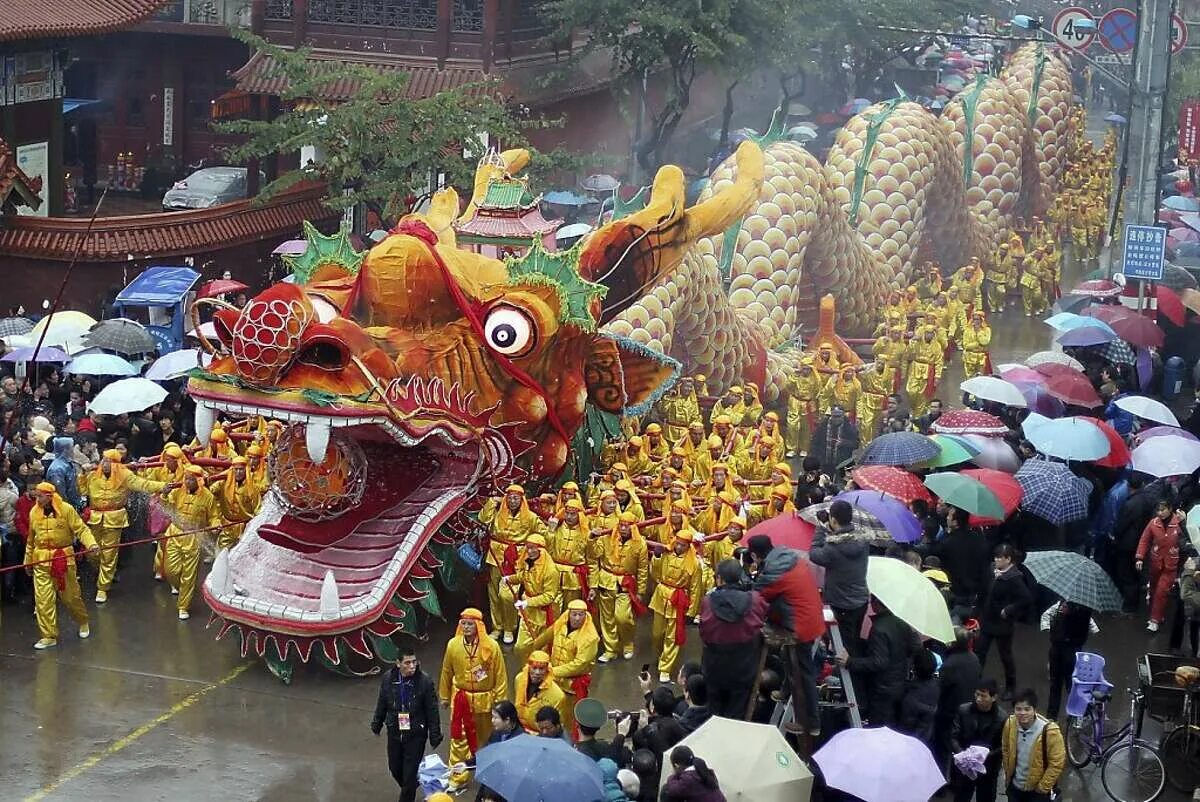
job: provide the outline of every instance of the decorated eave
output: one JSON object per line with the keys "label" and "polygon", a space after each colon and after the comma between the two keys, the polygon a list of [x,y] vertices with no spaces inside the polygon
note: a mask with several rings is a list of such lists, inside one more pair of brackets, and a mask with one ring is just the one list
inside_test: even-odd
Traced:
{"label": "decorated eave", "polygon": [[0,42],[36,39],[76,37],[100,34],[128,27],[149,17],[165,4],[167,0],[74,0],[66,3],[43,0],[1,0],[0,5]]}
{"label": "decorated eave", "polygon": [[0,138],[0,215],[16,214],[18,207],[24,206],[36,211],[43,201],[40,195],[42,184],[41,176],[30,178],[17,164],[16,156],[4,140]]}
{"label": "decorated eave", "polygon": [[468,219],[455,223],[454,227],[460,242],[479,244],[528,246],[532,239],[539,239],[554,232],[564,223],[561,219],[545,220],[539,209],[540,196],[535,196],[529,191],[527,179],[506,176],[489,182],[485,196]]}

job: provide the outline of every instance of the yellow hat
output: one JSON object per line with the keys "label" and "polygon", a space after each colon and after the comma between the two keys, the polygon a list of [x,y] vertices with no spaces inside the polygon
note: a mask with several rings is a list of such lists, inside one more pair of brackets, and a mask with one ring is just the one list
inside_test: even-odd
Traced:
{"label": "yellow hat", "polygon": [[616,462],[611,466],[610,470],[615,470],[623,472],[627,472],[628,468],[626,464],[622,462]]}
{"label": "yellow hat", "polygon": [[573,481],[566,481],[562,486],[561,490],[571,490],[578,491],[579,487],[577,483]]}
{"label": "yellow hat", "polygon": [[[178,444],[170,443],[164,450],[164,455],[176,458],[181,458],[185,455],[182,449]],[[249,454],[251,450],[249,448],[247,452]]]}
{"label": "yellow hat", "polygon": [[672,510],[678,510],[682,512],[690,514],[691,510],[691,507],[688,502],[682,499],[680,499],[673,502],[671,506]]}
{"label": "yellow hat", "polygon": [[726,414],[721,414],[715,419],[714,423],[724,425],[732,425],[732,417]]}
{"label": "yellow hat", "polygon": [[35,487],[36,491],[47,493],[56,493],[57,489],[55,485],[46,481],[38,483]]}
{"label": "yellow hat", "polygon": [[626,511],[620,514],[618,520],[623,523],[636,524],[638,519],[632,512]]}
{"label": "yellow hat", "polygon": [[785,500],[790,498],[791,494],[789,490],[781,488],[776,488],[771,491],[771,497],[781,498]]}
{"label": "yellow hat", "polygon": [[535,533],[530,535],[526,539],[525,544],[526,546],[533,545],[542,548],[546,548],[546,542],[544,536]]}
{"label": "yellow hat", "polygon": [[204,470],[200,466],[194,465],[189,465],[185,467],[185,472],[192,475],[197,476],[204,477]]}
{"label": "yellow hat", "polygon": [[571,498],[564,505],[566,509],[581,511],[583,511],[584,507],[581,501],[577,498]]}
{"label": "yellow hat", "polygon": [[582,611],[587,612],[588,608],[587,603],[581,599],[573,599],[568,603],[567,608],[568,611]]}
{"label": "yellow hat", "polygon": [[764,419],[773,420],[771,421],[777,422],[781,419],[775,411],[769,411],[764,415]]}
{"label": "yellow hat", "polygon": [[676,446],[671,451],[671,456],[677,456],[686,457],[687,453],[682,447]]}
{"label": "yellow hat", "polygon": [[935,582],[946,585],[950,584],[950,578],[942,569],[928,569],[922,572],[924,576]]}
{"label": "yellow hat", "polygon": [[635,435],[629,438],[628,443],[639,447],[643,445],[643,439],[640,435]]}
{"label": "yellow hat", "polygon": [[713,448],[719,448],[723,446],[723,441],[720,436],[714,434],[709,436],[707,443],[708,447]]}
{"label": "yellow hat", "polygon": [[691,530],[686,529],[682,529],[674,535],[675,539],[689,543],[693,542],[693,534]]}
{"label": "yellow hat", "polygon": [[662,427],[657,423],[649,423],[645,428],[644,432],[647,434],[658,434],[662,432]]}
{"label": "yellow hat", "polygon": [[454,802],[453,797],[449,794],[445,792],[436,792],[426,798],[426,802]]}
{"label": "yellow hat", "polygon": [[505,488],[505,493],[516,493],[521,495],[525,495],[525,489],[521,485],[515,484],[511,484]]}
{"label": "yellow hat", "polygon": [[702,432],[704,431],[704,424],[699,421],[694,421],[688,425],[689,430],[698,430]]}
{"label": "yellow hat", "polygon": [[791,465],[785,462],[781,462],[774,465],[774,470],[777,470],[787,476],[792,476],[792,469]]}
{"label": "yellow hat", "polygon": [[247,456],[262,456],[262,449],[258,444],[253,444],[247,448],[246,452]]}
{"label": "yellow hat", "polygon": [[627,479],[622,479],[616,483],[616,489],[621,490],[627,493],[631,494],[635,492],[635,486]]}
{"label": "yellow hat", "polygon": [[240,456],[236,456],[231,459],[231,464],[235,466],[239,465],[244,466],[248,464],[248,460],[244,457]]}
{"label": "yellow hat", "polygon": [[460,613],[459,620],[473,620],[483,622],[483,615],[481,611],[476,608],[466,608]]}
{"label": "yellow hat", "polygon": [[735,385],[730,387],[729,390],[730,393],[735,393],[740,394],[743,392],[743,388]]}
{"label": "yellow hat", "polygon": [[711,471],[715,471],[719,469],[728,472],[729,469],[727,464],[723,462],[712,463]]}
{"label": "yellow hat", "polygon": [[731,517],[728,522],[730,524],[735,524],[744,530],[748,526],[746,518],[741,515]]}
{"label": "yellow hat", "polygon": [[545,651],[537,650],[530,653],[527,663],[531,665],[548,666],[550,661],[550,657]]}
{"label": "yellow hat", "polygon": [[214,428],[210,435],[210,440],[220,443],[225,442],[228,438],[227,433],[222,429],[218,428]]}
{"label": "yellow hat", "polygon": [[120,462],[122,459],[122,452],[115,448],[105,450],[102,454],[103,457],[116,462]]}

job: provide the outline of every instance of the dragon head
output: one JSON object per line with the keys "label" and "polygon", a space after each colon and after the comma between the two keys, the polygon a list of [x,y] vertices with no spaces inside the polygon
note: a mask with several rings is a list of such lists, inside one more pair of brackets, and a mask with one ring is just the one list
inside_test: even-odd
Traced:
{"label": "dragon head", "polygon": [[[278,419],[286,424],[271,453],[272,485],[261,510],[231,553],[220,556],[202,591],[216,615],[242,631],[243,647],[262,653],[273,637],[279,658],[289,659],[292,645],[302,661],[319,642],[327,662],[338,663],[345,646],[369,657],[371,639],[411,630],[411,604],[432,593],[429,581],[441,562],[429,545],[454,545],[444,525],[493,488],[523,476],[543,480],[555,477],[567,462],[570,441],[584,420],[587,404],[620,415],[645,411],[673,381],[680,365],[670,358],[601,331],[602,324],[638,298],[640,290],[672,268],[695,237],[720,230],[754,195],[741,184],[695,208],[685,209],[683,174],[670,166],[659,171],[648,207],[601,229],[568,252],[547,252],[536,241],[524,257],[502,261],[457,248],[453,225],[460,201],[452,188],[435,194],[427,213],[407,216],[362,259],[332,259],[296,272],[301,283],[279,283],[253,298],[243,309],[220,308],[213,317],[221,345],[207,370],[194,372],[188,388],[197,405],[196,432],[205,441],[218,411]],[[761,153],[751,145],[744,158],[761,161]],[[504,154],[507,163],[521,163],[521,152]],[[332,250],[311,242],[309,252]]]}

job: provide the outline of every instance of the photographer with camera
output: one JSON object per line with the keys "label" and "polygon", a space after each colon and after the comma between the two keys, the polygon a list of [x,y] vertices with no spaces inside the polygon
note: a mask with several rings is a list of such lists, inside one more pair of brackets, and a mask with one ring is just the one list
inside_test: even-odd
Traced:
{"label": "photographer with camera", "polygon": [[716,588],[702,599],[699,632],[703,644],[702,661],[703,674],[706,681],[708,702],[712,715],[742,720],[746,718],[750,697],[758,667],[761,631],[767,611],[767,601],[756,591],[752,589],[741,564],[736,558],[720,561],[716,569]]}

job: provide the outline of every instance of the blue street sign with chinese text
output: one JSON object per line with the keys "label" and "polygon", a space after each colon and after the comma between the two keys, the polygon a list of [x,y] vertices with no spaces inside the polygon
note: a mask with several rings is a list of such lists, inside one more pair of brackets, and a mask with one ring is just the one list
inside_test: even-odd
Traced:
{"label": "blue street sign with chinese text", "polygon": [[1157,281],[1162,279],[1164,268],[1166,230],[1157,226],[1125,225],[1123,274],[1128,279],[1135,279]]}

